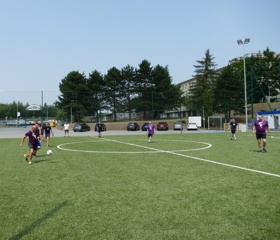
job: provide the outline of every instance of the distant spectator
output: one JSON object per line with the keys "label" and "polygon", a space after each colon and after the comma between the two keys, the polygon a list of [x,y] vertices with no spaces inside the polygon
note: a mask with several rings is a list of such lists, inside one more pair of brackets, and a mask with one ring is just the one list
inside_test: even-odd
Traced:
{"label": "distant spectator", "polygon": [[70,126],[67,121],[63,126],[64,126],[64,136],[65,138],[67,134],[69,138],[69,126]]}

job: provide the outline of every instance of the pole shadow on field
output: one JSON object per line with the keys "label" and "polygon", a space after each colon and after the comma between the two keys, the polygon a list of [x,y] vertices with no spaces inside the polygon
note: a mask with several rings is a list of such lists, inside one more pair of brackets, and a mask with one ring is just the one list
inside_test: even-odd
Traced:
{"label": "pole shadow on field", "polygon": [[59,204],[54,208],[43,216],[35,221],[18,233],[10,238],[10,240],[16,240],[20,239],[25,235],[26,235],[40,225],[46,220],[50,218],[57,212],[68,204],[68,200],[65,201]]}

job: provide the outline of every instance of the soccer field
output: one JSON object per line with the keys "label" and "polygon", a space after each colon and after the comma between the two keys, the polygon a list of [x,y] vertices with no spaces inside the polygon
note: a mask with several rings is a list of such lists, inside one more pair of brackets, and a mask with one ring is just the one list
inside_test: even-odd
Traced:
{"label": "soccer field", "polygon": [[240,240],[244,239],[275,240],[280,238],[280,148],[279,150],[280,134],[275,132],[272,137],[268,137],[267,153],[258,153],[256,137],[248,133],[237,133],[237,141],[230,141],[231,133],[185,133],[181,134],[155,134],[150,144],[146,135],[132,134],[99,138],[90,136],[78,137],[52,137],[51,142],[52,157],[46,154],[47,150],[44,143],[32,165],[27,165],[23,154],[28,152],[26,139],[23,148],[19,147],[20,139],[0,139],[2,152],[1,156],[0,231],[0,239],[202,239],[213,239]]}

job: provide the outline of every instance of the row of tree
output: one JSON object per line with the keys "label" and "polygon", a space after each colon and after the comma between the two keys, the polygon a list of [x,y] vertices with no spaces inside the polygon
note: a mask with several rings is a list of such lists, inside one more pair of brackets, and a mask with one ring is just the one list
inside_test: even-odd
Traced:
{"label": "row of tree", "polygon": [[[54,105],[49,106],[45,105],[41,111],[30,113],[27,114],[36,117],[56,116],[57,119],[68,120],[70,115],[74,115],[74,121],[79,121],[85,116],[97,116],[104,112],[112,112],[115,121],[117,112],[127,112],[131,115],[132,111],[142,112],[145,119],[157,119],[159,115],[167,110],[171,110],[178,109],[182,103],[186,106],[188,110],[192,110],[199,114],[203,112],[205,117],[212,115],[214,113],[225,113],[229,118],[232,111],[239,113],[244,113],[244,57],[231,60],[228,65],[220,69],[216,69],[216,62],[208,49],[201,60],[196,61],[194,78],[195,80],[188,95],[183,97],[180,88],[180,84],[172,84],[172,78],[169,73],[168,67],[157,65],[153,67],[148,60],[144,60],[139,64],[137,68],[128,65],[120,69],[113,67],[106,72],[105,76],[96,70],[92,71],[88,76],[78,71],[72,71],[60,82],[59,89],[61,93]],[[247,102],[256,103],[264,101],[266,96],[276,96],[280,88],[280,55],[272,51],[267,49],[254,55],[246,56],[246,69],[248,100]],[[0,118],[5,118],[10,116],[14,116],[17,110],[25,114],[28,104],[14,103],[10,104],[0,104]]]}
{"label": "row of tree", "polygon": [[10,104],[0,104],[0,119],[10,120],[11,119],[16,119],[17,117],[30,120],[34,119],[35,121],[48,118],[48,116],[55,117],[57,114],[57,108],[53,105],[49,105],[45,104],[41,110],[37,111],[29,111],[26,109],[30,106],[29,103],[24,104],[21,102],[14,102]]}
{"label": "row of tree", "polygon": [[[204,59],[197,61],[198,64],[194,66],[195,68],[195,75],[193,76],[196,80],[194,85],[190,88],[190,93],[186,100],[185,104],[188,109],[193,109],[197,110],[201,113],[204,112],[205,117],[210,116],[214,113],[224,113],[229,118],[231,117],[231,113],[244,114],[245,107],[244,90],[244,57],[231,60],[227,66],[217,70],[214,58],[207,49]],[[280,55],[272,51],[271,52],[268,48],[262,52],[245,57],[246,68],[246,77],[247,103],[257,103],[266,101],[266,96],[275,96],[279,95],[280,83]]]}
{"label": "row of tree", "polygon": [[104,76],[99,71],[95,70],[90,73],[87,78],[84,73],[76,71],[71,72],[63,79],[59,85],[60,92],[62,93],[58,98],[54,105],[59,109],[59,117],[65,119],[69,114],[73,113],[77,122],[86,115],[92,116],[96,116],[104,111],[113,113],[113,120],[117,119],[116,112],[127,112],[131,115],[132,111],[142,112],[144,118],[157,118],[160,113],[166,110],[173,109],[180,106],[180,100],[182,93],[178,85],[172,84],[172,79],[167,68],[159,65],[152,67],[149,61],[143,60],[137,69],[128,65],[119,70],[115,67],[110,68]]}

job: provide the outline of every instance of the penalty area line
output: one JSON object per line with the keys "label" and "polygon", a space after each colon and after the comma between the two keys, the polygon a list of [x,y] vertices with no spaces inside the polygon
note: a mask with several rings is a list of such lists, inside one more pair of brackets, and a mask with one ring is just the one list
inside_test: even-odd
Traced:
{"label": "penalty area line", "polygon": [[108,139],[104,139],[107,141],[111,141],[123,144],[125,144],[142,148],[150,149],[151,150],[158,151],[164,153],[168,153],[174,155],[192,159],[196,160],[210,163],[228,167],[234,168],[246,171],[257,173],[270,176],[276,177],[280,178],[280,175],[262,171],[243,167],[235,165],[218,162],[201,158],[191,156],[173,152],[169,151],[162,150],[154,148],[148,147],[130,143],[114,140]]}

